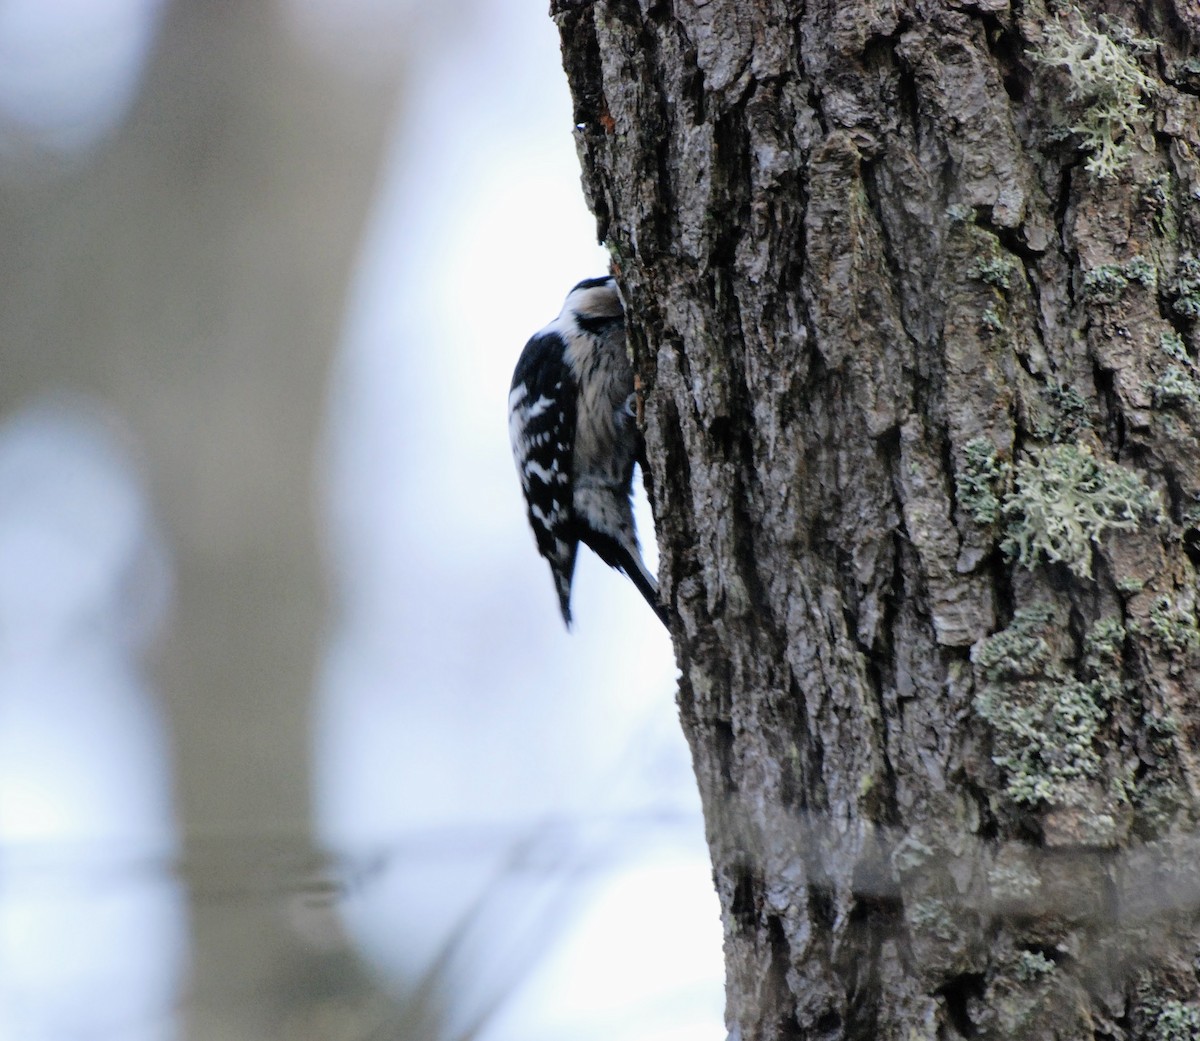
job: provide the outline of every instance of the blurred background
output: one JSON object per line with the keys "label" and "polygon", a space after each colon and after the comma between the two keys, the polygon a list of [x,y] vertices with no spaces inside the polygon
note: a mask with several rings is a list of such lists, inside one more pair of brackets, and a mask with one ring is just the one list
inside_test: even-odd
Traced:
{"label": "blurred background", "polygon": [[[545,0],[260,0],[0,0],[0,1041],[235,1039],[721,1039],[721,932],[688,756],[676,719],[670,640],[628,583],[586,556],[577,571],[574,633],[563,632],[549,574],[527,529],[507,443],[506,400],[511,370],[527,336],[555,316],[570,285],[607,269],[579,188],[569,97]],[[642,503],[643,542],[653,558],[652,527]]]}

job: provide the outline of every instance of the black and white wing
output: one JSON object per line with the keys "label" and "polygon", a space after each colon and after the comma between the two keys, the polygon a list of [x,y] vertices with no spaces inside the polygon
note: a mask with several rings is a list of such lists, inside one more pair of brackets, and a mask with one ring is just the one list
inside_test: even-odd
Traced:
{"label": "black and white wing", "polygon": [[565,345],[561,335],[540,332],[528,341],[515,369],[509,400],[509,423],[511,444],[539,553],[550,563],[564,621],[569,626],[571,620],[569,601],[578,541],[574,530],[572,468],[576,414],[574,382],[564,356]]}

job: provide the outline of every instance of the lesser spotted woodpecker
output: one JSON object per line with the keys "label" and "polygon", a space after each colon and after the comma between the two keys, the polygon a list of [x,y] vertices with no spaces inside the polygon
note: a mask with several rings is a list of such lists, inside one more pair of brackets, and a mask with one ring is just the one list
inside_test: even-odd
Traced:
{"label": "lesser spotted woodpecker", "polygon": [[633,374],[627,354],[623,306],[613,277],[582,280],[571,290],[558,317],[529,340],[516,365],[509,398],[510,439],[539,553],[549,561],[565,624],[571,625],[570,594],[578,544],[585,543],[606,563],[626,574],[666,626],[668,617],[659,602],[657,582],[645,567],[637,541],[631,502],[633,468],[644,452],[636,422]]}

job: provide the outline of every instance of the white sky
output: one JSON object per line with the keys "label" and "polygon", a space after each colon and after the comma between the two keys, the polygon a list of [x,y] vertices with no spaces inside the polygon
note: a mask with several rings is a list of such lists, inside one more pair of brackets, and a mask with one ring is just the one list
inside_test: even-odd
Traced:
{"label": "white sky", "polygon": [[[344,582],[344,617],[329,657],[318,734],[319,817],[328,836],[347,850],[392,849],[412,828],[437,825],[462,840],[471,853],[395,854],[348,907],[352,930],[381,967],[410,972],[438,946],[470,896],[488,892],[484,927],[472,929],[455,1011],[465,1024],[513,979],[512,963],[544,959],[490,1023],[485,1038],[723,1038],[721,932],[689,759],[676,719],[674,666],[668,638],[629,583],[587,555],[577,570],[573,634],[562,630],[549,573],[527,528],[507,439],[506,399],[513,366],[526,338],[554,316],[571,284],[608,269],[579,185],[569,98],[558,55],[556,30],[541,6],[492,3],[462,31],[440,37],[411,83],[362,254],[346,325],[330,427],[334,543]],[[550,848],[534,870],[504,870],[508,841],[525,836]],[[672,822],[656,832],[610,821],[646,811],[666,811]],[[539,841],[551,820],[569,822],[568,837]],[[638,519],[649,556],[655,557],[648,509]]]}

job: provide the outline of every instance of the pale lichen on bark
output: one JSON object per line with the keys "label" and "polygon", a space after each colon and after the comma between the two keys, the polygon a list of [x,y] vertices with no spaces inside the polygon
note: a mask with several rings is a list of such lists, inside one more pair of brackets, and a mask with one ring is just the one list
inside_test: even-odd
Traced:
{"label": "pale lichen on bark", "polygon": [[[731,0],[559,0],[554,6],[573,94],[584,187],[629,299],[635,359],[644,385],[650,485],[681,670],[679,701],[701,788],[726,932],[730,1023],[743,1038],[1164,1037],[1200,997],[1191,961],[1200,940],[1193,898],[1141,915],[1132,864],[1157,873],[1170,893],[1187,892],[1200,773],[1200,667],[1195,604],[1200,542],[1200,335],[1200,64],[1195,57],[1200,20],[1186,4],[952,2]],[[1033,642],[1022,674],[997,657],[1019,637]],[[1138,92],[1127,106],[1100,81],[1107,66]],[[1095,47],[1064,43],[1070,24]]]}

